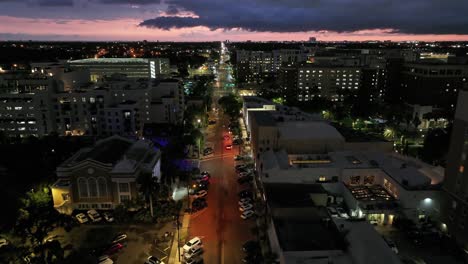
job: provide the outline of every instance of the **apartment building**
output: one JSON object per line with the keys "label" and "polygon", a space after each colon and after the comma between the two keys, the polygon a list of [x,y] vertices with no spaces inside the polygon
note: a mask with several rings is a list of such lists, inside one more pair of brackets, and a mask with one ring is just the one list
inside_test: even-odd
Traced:
{"label": "apartment building", "polygon": [[468,155],[468,91],[460,91],[455,116],[449,151],[447,159],[447,167],[445,173],[445,179],[443,188],[446,193],[446,199],[442,209],[443,221],[446,226],[448,231],[460,245],[466,250],[468,249],[468,229],[467,225],[468,221]]}
{"label": "apartment building", "polygon": [[401,98],[407,103],[413,105],[431,106],[448,110],[455,110],[458,93],[468,81],[468,65],[464,65],[437,63],[419,63],[406,63],[402,66],[401,79]]}
{"label": "apartment building", "polygon": [[133,137],[141,135],[145,124],[156,123],[178,123],[182,121],[184,108],[184,96],[181,81],[173,79],[137,79],[115,74],[110,77],[103,77],[97,82],[78,86],[70,90],[65,90],[63,84],[56,76],[37,72],[27,75],[1,75],[0,84],[3,88],[0,97],[5,104],[0,109],[0,128],[8,135],[13,137],[42,136],[54,132],[64,135],[84,135],[103,136],[116,134]]}
{"label": "apartment building", "polygon": [[48,134],[56,130],[55,120],[51,115],[53,108],[49,103],[51,100],[51,95],[50,91],[60,89],[60,84],[51,77],[39,74],[26,75],[19,78],[12,74],[0,74],[0,130],[10,137],[17,137],[40,136]]}
{"label": "apartment building", "polygon": [[241,83],[250,83],[259,81],[263,78],[266,78],[276,76],[282,64],[293,64],[303,62],[307,60],[310,54],[310,49],[304,48],[302,49],[284,49],[268,51],[261,51],[239,50],[236,51],[237,72],[237,81]]}

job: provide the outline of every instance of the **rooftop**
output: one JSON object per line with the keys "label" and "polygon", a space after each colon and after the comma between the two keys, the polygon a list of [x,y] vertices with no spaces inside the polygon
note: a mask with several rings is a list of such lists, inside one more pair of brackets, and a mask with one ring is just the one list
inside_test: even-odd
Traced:
{"label": "rooftop", "polygon": [[140,58],[90,58],[86,59],[74,60],[68,61],[68,63],[73,64],[84,64],[88,63],[97,64],[101,63],[104,64],[125,63],[132,63],[139,64],[148,63],[148,59]]}
{"label": "rooftop", "polygon": [[124,154],[129,148],[132,144],[132,142],[126,139],[119,137],[112,137],[107,139],[106,139],[99,142],[93,147],[87,151],[83,151],[79,156],[74,159],[75,162],[79,162],[88,159],[98,161],[102,163],[109,164],[115,164]]}
{"label": "rooftop", "polygon": [[265,183],[264,186],[267,199],[269,205],[274,208],[291,207],[315,207],[314,203],[309,195],[319,193],[323,194],[327,193],[321,184],[287,184]]}
{"label": "rooftop", "polygon": [[329,217],[325,207],[310,207],[308,208],[292,208],[282,209],[273,211],[273,220],[280,246],[283,251],[310,251],[333,250],[345,249],[345,245],[338,230]]}
{"label": "rooftop", "polygon": [[340,141],[344,141],[343,136],[332,126],[324,122],[287,122],[281,123],[281,121],[278,125],[280,133],[281,138],[292,139],[297,139],[297,140],[314,138],[315,139],[335,139]]}

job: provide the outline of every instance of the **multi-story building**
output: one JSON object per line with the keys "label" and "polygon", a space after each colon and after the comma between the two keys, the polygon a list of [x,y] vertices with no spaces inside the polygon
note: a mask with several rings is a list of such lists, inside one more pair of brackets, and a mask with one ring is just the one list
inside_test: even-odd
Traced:
{"label": "multi-story building", "polygon": [[306,61],[309,55],[309,50],[304,48],[305,49],[285,49],[269,51],[258,51],[238,50],[236,51],[237,71],[237,81],[241,83],[247,83],[256,82],[264,78],[275,76],[283,64],[293,64]]}
{"label": "multi-story building", "polygon": [[37,74],[24,76],[20,78],[14,75],[2,74],[0,77],[0,131],[12,137],[17,137],[40,136],[48,134],[56,130],[55,120],[52,116],[53,108],[50,103],[51,99],[51,91],[59,89],[60,84],[50,76],[41,75]]}
{"label": "multi-story building", "polygon": [[170,72],[170,66],[169,59],[163,58],[154,58],[150,59],[138,58],[97,58],[95,59],[92,58],[88,59],[74,60],[68,62],[69,67],[73,69],[88,69],[90,73],[90,77],[91,81],[96,81],[105,76],[110,76],[114,74],[123,74],[130,78],[149,78],[153,79],[160,78],[165,78]]}
{"label": "multi-story building", "polygon": [[468,168],[468,91],[460,91],[455,116],[449,151],[447,159],[447,167],[445,173],[445,178],[443,188],[446,193],[446,201],[442,208],[443,221],[447,227],[448,231],[465,250],[468,250]]}
{"label": "multi-story building", "polygon": [[458,92],[461,90],[468,79],[468,65],[443,64],[427,63],[407,63],[403,65],[401,80],[401,94],[403,101],[412,105],[416,104],[426,106],[428,105],[439,108],[443,108],[447,110],[454,110],[456,105]]}
{"label": "multi-story building", "polygon": [[76,209],[86,210],[91,209],[109,210],[126,201],[138,199],[139,195],[139,186],[137,180],[140,175],[146,173],[160,180],[160,161],[161,155],[159,151],[155,150],[151,142],[142,140],[134,141],[117,136],[113,136],[97,142],[92,148],[83,148],[56,168],[58,179],[51,187],[54,205],[55,209],[62,213],[70,214]]}
{"label": "multi-story building", "polygon": [[303,64],[298,67],[297,101],[310,101],[315,97],[323,97],[336,102],[344,101],[346,96],[354,96],[360,87],[362,71],[360,67],[331,66],[327,66],[312,64]]}
{"label": "multi-story building", "polygon": [[0,108],[0,128],[8,135],[13,137],[42,136],[56,131],[61,135],[85,135],[102,136],[115,134],[134,137],[142,134],[144,124],[155,123],[177,123],[182,121],[184,108],[184,97],[181,82],[173,79],[134,79],[115,74],[110,77],[104,77],[97,82],[79,86],[73,89],[65,91],[62,82],[49,75],[37,72],[27,76],[9,75],[1,75],[0,84],[3,87],[0,98],[6,104]]}

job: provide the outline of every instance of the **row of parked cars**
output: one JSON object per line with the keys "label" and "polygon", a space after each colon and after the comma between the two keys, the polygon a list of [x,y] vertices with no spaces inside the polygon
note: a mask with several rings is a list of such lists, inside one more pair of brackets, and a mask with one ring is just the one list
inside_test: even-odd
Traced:
{"label": "row of parked cars", "polygon": [[102,214],[102,218],[101,216],[95,209],[91,209],[86,212],[86,214],[84,213],[79,213],[75,215],[75,217],[80,224],[83,224],[89,222],[100,222],[104,219],[105,221],[110,223],[114,222],[114,218],[110,212],[103,212]]}
{"label": "row of parked cars", "polygon": [[191,239],[183,246],[183,261],[187,264],[199,264],[204,262],[203,259],[203,252],[204,254],[203,244],[201,238],[197,237],[195,237]]}
{"label": "row of parked cars", "polygon": [[[253,192],[249,189],[244,189],[238,193],[239,199],[239,211],[241,212],[240,217],[245,220],[255,216],[254,206],[253,201]],[[242,185],[252,182],[254,178],[253,165],[251,164],[239,164],[234,167],[238,176],[237,182]],[[242,160],[245,158],[242,156],[235,156],[234,160]]]}

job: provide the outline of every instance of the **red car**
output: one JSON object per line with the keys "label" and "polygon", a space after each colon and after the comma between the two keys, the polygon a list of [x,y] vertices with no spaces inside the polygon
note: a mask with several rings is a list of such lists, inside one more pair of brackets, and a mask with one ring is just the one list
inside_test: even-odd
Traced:
{"label": "red car", "polygon": [[123,247],[123,245],[119,243],[116,243],[112,245],[105,251],[106,256],[107,255],[111,255],[116,253],[122,249]]}

